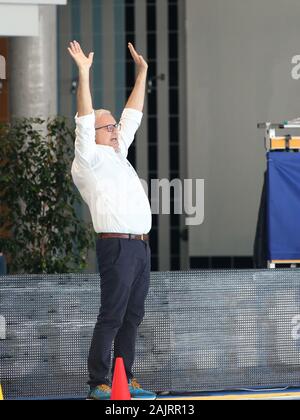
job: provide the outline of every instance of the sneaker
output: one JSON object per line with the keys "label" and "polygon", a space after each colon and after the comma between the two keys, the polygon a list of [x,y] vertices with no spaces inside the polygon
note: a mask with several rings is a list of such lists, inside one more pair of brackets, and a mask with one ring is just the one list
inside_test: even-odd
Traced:
{"label": "sneaker", "polygon": [[132,399],[147,399],[152,400],[156,399],[156,394],[152,392],[144,390],[141,386],[137,381],[137,380],[133,378],[129,382],[129,389],[131,396]]}
{"label": "sneaker", "polygon": [[109,400],[111,396],[111,387],[105,384],[103,384],[91,389],[87,398],[89,400]]}

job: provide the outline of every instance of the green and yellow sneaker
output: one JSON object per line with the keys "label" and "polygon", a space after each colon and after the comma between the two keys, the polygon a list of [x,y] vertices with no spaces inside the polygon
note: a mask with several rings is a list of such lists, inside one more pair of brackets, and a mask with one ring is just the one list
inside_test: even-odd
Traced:
{"label": "green and yellow sneaker", "polygon": [[153,400],[157,397],[155,393],[142,389],[141,385],[137,382],[137,380],[133,378],[129,382],[129,388],[130,394],[132,399],[142,399]]}
{"label": "green and yellow sneaker", "polygon": [[93,388],[92,387],[88,395],[87,400],[109,400],[111,396],[111,387],[105,384],[103,384]]}

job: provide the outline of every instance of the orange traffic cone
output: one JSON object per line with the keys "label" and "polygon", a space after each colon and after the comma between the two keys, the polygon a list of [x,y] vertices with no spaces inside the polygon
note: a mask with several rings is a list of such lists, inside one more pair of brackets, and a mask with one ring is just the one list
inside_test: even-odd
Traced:
{"label": "orange traffic cone", "polygon": [[123,360],[122,358],[118,357],[116,360],[114,372],[113,383],[112,385],[111,400],[131,400],[128,383]]}

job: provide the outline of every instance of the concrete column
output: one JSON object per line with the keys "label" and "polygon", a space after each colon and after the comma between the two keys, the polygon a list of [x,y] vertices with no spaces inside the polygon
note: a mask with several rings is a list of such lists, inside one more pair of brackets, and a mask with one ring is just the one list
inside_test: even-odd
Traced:
{"label": "concrete column", "polygon": [[10,112],[11,118],[32,117],[41,117],[45,119],[49,117],[57,114],[57,48],[56,39],[57,35],[56,20],[56,6],[39,6],[39,37],[17,37],[10,39],[10,67],[9,71],[10,87]]}
{"label": "concrete column", "polygon": [[[157,81],[157,104],[158,126],[158,177],[160,180],[165,179],[170,180],[169,133],[169,124],[167,123],[169,116],[169,108],[168,99],[169,87],[168,48],[168,0],[161,0],[157,6],[156,10],[157,30],[157,76],[164,74],[166,79]],[[171,246],[170,241],[170,231],[171,227],[170,222],[171,219],[169,214],[160,214],[159,217],[159,271],[169,271],[170,269]]]}

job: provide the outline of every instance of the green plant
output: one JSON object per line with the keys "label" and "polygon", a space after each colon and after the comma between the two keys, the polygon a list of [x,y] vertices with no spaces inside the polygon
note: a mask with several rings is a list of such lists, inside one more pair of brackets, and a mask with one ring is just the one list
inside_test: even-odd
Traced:
{"label": "green plant", "polygon": [[[1,202],[0,225],[0,249],[8,258],[10,274],[21,273],[59,273],[78,272],[86,267],[86,256],[89,249],[94,245],[95,237],[91,224],[84,223],[77,215],[74,206],[82,201],[73,183],[71,175],[71,165],[74,151],[74,135],[72,130],[68,128],[65,119],[58,117],[46,122],[40,119],[22,119],[14,121],[11,125],[0,125],[0,196]],[[6,236],[3,231],[9,232]]]}

